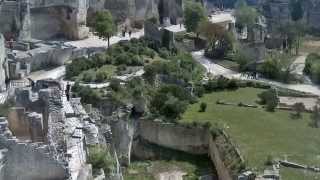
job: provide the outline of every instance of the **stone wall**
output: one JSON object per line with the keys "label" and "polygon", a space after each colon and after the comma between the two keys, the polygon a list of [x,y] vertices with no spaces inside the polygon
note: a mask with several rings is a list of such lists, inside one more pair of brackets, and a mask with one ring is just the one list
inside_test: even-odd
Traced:
{"label": "stone wall", "polygon": [[6,57],[4,42],[4,38],[1,33],[0,36],[0,93],[1,91],[1,90],[5,89],[5,76],[6,78],[5,68],[7,67],[6,62],[5,56]]}
{"label": "stone wall", "polygon": [[186,152],[193,154],[208,154],[208,134],[206,130],[202,128],[190,128],[173,124],[159,123],[153,121],[147,120],[140,120],[139,125],[139,129],[138,133],[140,137],[149,142],[165,147]]}
{"label": "stone wall", "polygon": [[[190,127],[186,125],[180,125],[160,122],[148,120],[140,120],[137,133],[140,138],[148,143],[155,144],[160,146],[193,154],[198,155],[203,155],[208,154],[216,168],[218,176],[220,180],[231,180],[236,178],[239,171],[243,164],[243,160],[237,148],[226,134],[224,131],[215,136],[208,129],[204,127]],[[142,153],[143,148],[138,146],[133,146],[138,148],[135,152],[138,156],[147,157],[151,157],[155,154],[149,151]]]}
{"label": "stone wall", "polygon": [[19,179],[28,180],[64,180],[68,175],[65,166],[51,156],[50,151],[50,147],[46,145],[39,143],[25,143],[17,140],[15,136],[13,136],[7,126],[8,123],[5,118],[0,118],[0,149],[5,148],[9,150],[4,154],[5,158],[4,164],[2,164],[1,172],[0,173],[5,180],[15,180]]}

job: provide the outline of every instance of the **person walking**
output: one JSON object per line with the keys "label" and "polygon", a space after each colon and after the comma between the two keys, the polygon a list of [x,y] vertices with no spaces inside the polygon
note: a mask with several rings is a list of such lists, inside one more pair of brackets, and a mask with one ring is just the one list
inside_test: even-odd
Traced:
{"label": "person walking", "polygon": [[7,76],[5,80],[6,90],[8,91],[10,87],[10,80]]}
{"label": "person walking", "polygon": [[132,32],[130,29],[129,34],[129,38],[131,38]]}
{"label": "person walking", "polygon": [[67,83],[65,92],[67,100],[68,102],[70,99],[70,94],[71,86],[68,81]]}

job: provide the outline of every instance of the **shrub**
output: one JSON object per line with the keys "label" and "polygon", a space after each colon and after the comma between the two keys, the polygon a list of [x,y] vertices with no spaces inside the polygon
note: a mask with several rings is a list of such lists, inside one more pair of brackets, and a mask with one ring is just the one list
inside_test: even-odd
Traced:
{"label": "shrub", "polygon": [[117,72],[119,73],[127,70],[127,66],[124,64],[117,66]]}
{"label": "shrub", "polygon": [[239,87],[238,82],[237,84],[237,80],[233,79],[229,81],[227,87],[229,89],[238,89]]}
{"label": "shrub", "polygon": [[275,109],[278,105],[279,101],[277,91],[276,89],[270,89],[267,91],[265,91],[258,95],[259,99],[260,97],[260,102],[261,104],[265,104],[266,105],[266,109],[269,111],[274,111]]}
{"label": "shrub", "polygon": [[118,92],[121,88],[120,80],[116,79],[112,79],[110,82],[110,83],[109,87],[116,92]]}
{"label": "shrub", "polygon": [[108,75],[108,73],[104,71],[98,71],[96,75],[96,82],[103,82],[109,78]]}
{"label": "shrub", "polygon": [[96,75],[94,71],[92,71],[88,70],[90,71],[85,71],[83,74],[83,78],[81,79],[85,82],[94,82],[96,79]]}
{"label": "shrub", "polygon": [[79,83],[75,83],[75,84],[72,88],[72,93],[73,91],[75,95],[81,97],[81,99],[82,103],[89,104],[91,104],[95,106],[101,101],[101,97],[99,93],[95,90],[94,90],[87,86],[80,86]]}
{"label": "shrub", "polygon": [[169,51],[165,48],[161,48],[159,51],[159,56],[164,59],[168,59],[170,55]]}
{"label": "shrub", "polygon": [[112,170],[115,165],[115,161],[110,154],[111,153],[108,153],[105,147],[99,146],[89,147],[88,163],[92,164],[93,168],[94,174],[98,174],[96,173],[99,172],[100,169],[103,169],[106,175],[107,174],[111,173]]}
{"label": "shrub", "polygon": [[217,88],[222,89],[224,89],[228,87],[229,80],[226,78],[222,76],[220,76],[217,81]]}
{"label": "shrub", "polygon": [[299,117],[301,117],[301,114],[304,110],[305,112],[305,108],[306,109],[304,104],[302,103],[296,103],[293,105],[293,109],[296,113],[296,116]]}
{"label": "shrub", "polygon": [[205,112],[207,108],[207,104],[203,102],[200,104],[200,108],[199,112]]}

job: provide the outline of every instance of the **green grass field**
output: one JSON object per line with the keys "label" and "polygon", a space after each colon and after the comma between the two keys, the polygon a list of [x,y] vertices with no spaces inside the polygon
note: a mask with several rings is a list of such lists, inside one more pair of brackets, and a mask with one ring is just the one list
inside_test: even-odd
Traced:
{"label": "green grass field", "polygon": [[[257,109],[233,106],[217,105],[215,101],[220,100],[237,103],[241,102],[251,104],[255,104],[258,99],[257,94],[263,91],[262,89],[247,88],[243,88],[235,91],[230,91],[216,92],[208,94],[201,98],[197,104],[191,105],[183,116],[181,122],[188,123],[193,121],[218,123],[223,126],[233,139],[239,146],[241,151],[248,163],[249,167],[259,170],[263,169],[267,156],[271,156],[277,159],[284,159],[284,157],[291,161],[316,166],[320,166],[320,129],[311,128],[309,125],[310,120],[310,114],[303,114],[302,119],[291,119],[289,111],[277,111],[273,113],[268,112],[261,108]],[[310,179],[311,176],[288,169],[282,169],[283,180],[293,180]],[[199,112],[199,103],[206,102],[208,106],[206,112],[203,113]],[[317,174],[318,178],[320,178],[320,174]]]}

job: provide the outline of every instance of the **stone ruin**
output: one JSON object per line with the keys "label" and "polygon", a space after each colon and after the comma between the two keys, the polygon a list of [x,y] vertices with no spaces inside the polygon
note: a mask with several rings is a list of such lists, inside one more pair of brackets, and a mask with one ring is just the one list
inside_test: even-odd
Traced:
{"label": "stone ruin", "polygon": [[62,92],[59,83],[47,83],[45,89],[41,86],[47,81],[40,81],[32,88],[22,88],[16,90],[16,106],[10,109],[7,118],[0,117],[0,179],[11,180],[21,179],[26,180],[51,180],[49,179],[62,180],[68,179],[73,180],[88,180],[92,178],[91,165],[86,164],[87,152],[87,146],[98,144],[98,129],[95,125],[93,120],[87,114],[80,102],[80,98],[73,98],[68,101]]}

